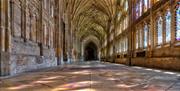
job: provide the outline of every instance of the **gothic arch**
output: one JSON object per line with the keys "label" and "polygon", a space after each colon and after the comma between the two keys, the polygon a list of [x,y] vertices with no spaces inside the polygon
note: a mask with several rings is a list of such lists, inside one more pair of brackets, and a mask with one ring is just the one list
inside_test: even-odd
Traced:
{"label": "gothic arch", "polygon": [[95,53],[96,55],[96,59],[99,59],[100,51],[100,42],[98,38],[94,36],[91,35],[91,36],[86,37],[83,41],[82,39],[81,46],[81,55],[83,58],[84,60],[85,58],[85,51],[87,47],[91,47],[89,46],[87,45],[90,45],[96,47],[95,50],[96,48],[97,53]]}

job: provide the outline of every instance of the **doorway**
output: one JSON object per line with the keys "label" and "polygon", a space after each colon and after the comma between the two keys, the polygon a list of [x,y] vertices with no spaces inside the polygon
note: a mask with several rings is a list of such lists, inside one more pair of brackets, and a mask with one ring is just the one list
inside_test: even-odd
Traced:
{"label": "doorway", "polygon": [[92,42],[88,43],[85,47],[84,56],[85,54],[85,61],[93,61],[98,60],[98,49],[96,45]]}

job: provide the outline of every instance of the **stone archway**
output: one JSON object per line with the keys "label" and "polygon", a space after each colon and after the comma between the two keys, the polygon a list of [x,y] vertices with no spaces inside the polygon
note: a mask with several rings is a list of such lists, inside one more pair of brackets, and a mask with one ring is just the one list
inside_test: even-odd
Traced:
{"label": "stone archway", "polygon": [[97,45],[92,42],[89,42],[85,47],[84,51],[85,61],[89,61],[98,60],[98,47],[96,46]]}
{"label": "stone archway", "polygon": [[89,35],[91,36],[88,36],[81,41],[80,48],[81,48],[80,51],[81,49],[80,53],[81,57],[81,61],[88,61],[92,60],[96,61],[94,60],[98,61],[100,56],[100,40],[95,36]]}

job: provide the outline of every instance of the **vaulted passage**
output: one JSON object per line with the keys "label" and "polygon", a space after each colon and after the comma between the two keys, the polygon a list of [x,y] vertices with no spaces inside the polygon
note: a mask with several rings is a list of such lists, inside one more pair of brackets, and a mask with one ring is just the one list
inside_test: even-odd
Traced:
{"label": "vaulted passage", "polygon": [[92,42],[91,42],[87,44],[85,48],[85,54],[84,52],[85,56],[85,60],[88,61],[98,60],[98,51],[97,53],[98,50],[96,45]]}
{"label": "vaulted passage", "polygon": [[180,72],[180,0],[0,0],[0,91],[81,91],[179,91]]}

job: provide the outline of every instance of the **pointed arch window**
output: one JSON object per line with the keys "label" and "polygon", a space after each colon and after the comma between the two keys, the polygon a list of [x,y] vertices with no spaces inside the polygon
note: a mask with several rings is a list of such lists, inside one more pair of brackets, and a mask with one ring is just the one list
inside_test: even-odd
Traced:
{"label": "pointed arch window", "polygon": [[166,14],[166,18],[165,16],[166,20],[166,43],[170,42],[171,40],[171,13],[169,9],[167,13]]}
{"label": "pointed arch window", "polygon": [[179,1],[179,5],[176,11],[176,40],[180,41],[180,3]]}
{"label": "pointed arch window", "polygon": [[163,30],[163,21],[162,17],[159,17],[158,21],[157,22],[157,44],[160,45],[163,43],[163,32],[162,34]]}
{"label": "pointed arch window", "polygon": [[149,28],[148,30],[148,25],[146,24],[144,28],[144,47],[145,49],[148,45],[148,34]]}

